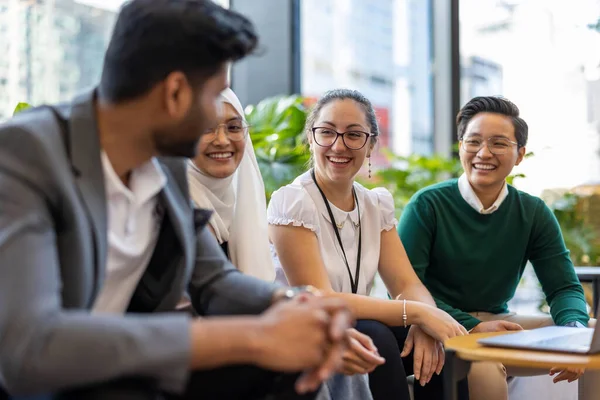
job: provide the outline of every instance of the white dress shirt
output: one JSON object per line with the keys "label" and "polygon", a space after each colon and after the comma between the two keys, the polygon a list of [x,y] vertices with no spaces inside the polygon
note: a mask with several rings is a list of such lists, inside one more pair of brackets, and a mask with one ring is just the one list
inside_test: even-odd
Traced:
{"label": "white dress shirt", "polygon": [[108,213],[108,253],[105,279],[93,308],[93,312],[124,313],[139,282],[152,256],[158,237],[161,220],[156,211],[157,196],[166,184],[167,179],[156,159],[152,159],[131,172],[129,188],[125,186],[115,172],[106,154],[102,151],[101,158],[103,167]]}
{"label": "white dress shirt", "polygon": [[[272,225],[287,225],[302,226],[316,233],[323,262],[325,266],[333,291],[351,293],[352,289],[350,280],[342,251],[336,236],[325,204],[309,172],[297,177],[293,183],[282,188],[273,193],[267,210],[268,222]],[[394,229],[397,224],[393,197],[385,188],[366,189],[360,184],[354,183],[360,210],[360,222],[362,226],[362,244],[358,294],[366,295],[370,293],[379,264],[381,239],[381,231]],[[359,231],[358,227],[359,217],[357,208],[349,212],[344,211],[329,203],[334,217],[338,225],[341,238],[353,280],[355,276]],[[279,261],[275,256],[275,268],[281,268]]]}
{"label": "white dress shirt", "polygon": [[480,200],[474,191],[465,174],[463,173],[458,180],[458,187],[461,195],[466,202],[474,209],[481,214],[490,214],[496,211],[507,197],[508,193],[507,183],[505,181],[503,187],[500,192],[500,193],[495,201],[489,208],[485,209]]}

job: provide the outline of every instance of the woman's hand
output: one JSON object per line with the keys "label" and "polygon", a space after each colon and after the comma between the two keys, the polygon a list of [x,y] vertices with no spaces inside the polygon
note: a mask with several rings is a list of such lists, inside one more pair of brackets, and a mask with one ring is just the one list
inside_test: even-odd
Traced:
{"label": "woman's hand", "polygon": [[413,358],[414,364],[413,368],[415,379],[423,386],[429,382],[435,372],[438,376],[441,372],[445,361],[445,355],[443,345],[438,341],[434,339],[423,331],[419,326],[413,325],[410,329],[402,350],[401,357],[406,357],[414,350]]}
{"label": "woman's hand", "polygon": [[378,354],[377,350],[370,337],[352,328],[348,330],[349,343],[343,357],[343,364],[339,371],[345,375],[364,374],[372,372],[376,367],[384,363],[386,361]]}
{"label": "woman's hand", "polygon": [[412,307],[418,313],[417,318],[417,325],[426,333],[433,338],[443,343],[448,339],[457,336],[467,335],[468,333],[466,329],[446,312],[435,307],[422,303],[412,303],[410,309],[407,304],[407,313],[410,313]]}

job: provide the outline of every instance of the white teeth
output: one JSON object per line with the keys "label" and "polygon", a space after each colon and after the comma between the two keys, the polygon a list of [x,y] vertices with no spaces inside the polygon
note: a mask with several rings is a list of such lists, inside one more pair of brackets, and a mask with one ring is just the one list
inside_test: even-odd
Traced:
{"label": "white teeth", "polygon": [[208,157],[218,159],[222,159],[229,158],[233,156],[233,153],[231,152],[226,152],[222,153],[214,153],[208,154]]}
{"label": "white teeth", "polygon": [[496,166],[488,164],[474,164],[474,168],[476,169],[485,170],[491,170],[496,169]]}
{"label": "white teeth", "polygon": [[328,157],[328,158],[331,162],[338,163],[346,163],[350,162],[350,160],[349,158],[339,157]]}

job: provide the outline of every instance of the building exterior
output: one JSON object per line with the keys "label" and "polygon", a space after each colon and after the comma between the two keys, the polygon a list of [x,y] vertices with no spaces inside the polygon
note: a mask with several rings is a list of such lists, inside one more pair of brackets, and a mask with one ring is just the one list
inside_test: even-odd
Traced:
{"label": "building exterior", "polygon": [[462,105],[475,95],[502,95],[515,102],[529,126],[529,139],[527,149],[535,155],[522,163],[515,172],[526,174],[526,179],[517,180],[518,188],[540,195],[545,189],[568,188],[587,183],[600,181],[600,138],[598,126],[600,87],[597,83],[600,69],[600,34],[589,26],[598,20],[600,5],[596,0],[581,0],[576,7],[567,2],[554,1],[542,2],[515,0],[510,2],[491,0],[461,0],[461,53],[463,64],[462,91]]}
{"label": "building exterior", "polygon": [[36,104],[68,100],[82,90],[93,86],[98,81],[101,71],[104,51],[114,22],[115,12],[83,4],[73,0],[6,0],[0,3],[0,54],[9,55],[0,59],[0,119],[8,117],[18,102],[24,101]]}
{"label": "building exterior", "polygon": [[[389,148],[398,154],[423,153],[428,154],[433,152],[433,110],[431,64],[430,2],[426,0],[382,0],[374,1],[352,0],[300,0],[300,55],[301,94],[311,98],[317,98],[327,90],[335,88],[347,88],[359,90],[373,103],[378,114],[381,133],[379,148]],[[380,156],[374,161],[385,165],[385,159]]]}

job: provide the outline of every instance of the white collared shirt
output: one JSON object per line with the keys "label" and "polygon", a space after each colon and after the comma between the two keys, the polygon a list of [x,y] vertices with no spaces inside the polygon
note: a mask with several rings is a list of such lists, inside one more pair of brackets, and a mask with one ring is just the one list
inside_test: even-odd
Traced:
{"label": "white collared shirt", "polygon": [[499,208],[502,203],[506,198],[508,194],[508,190],[506,182],[504,182],[504,185],[500,193],[495,201],[489,208],[485,209],[480,200],[474,191],[467,178],[464,173],[458,178],[458,187],[461,195],[466,202],[474,209],[481,214],[490,214],[494,212]]}
{"label": "white collared shirt", "polygon": [[104,282],[93,307],[93,312],[121,313],[125,312],[138,283],[152,256],[159,234],[161,220],[156,210],[158,193],[166,186],[167,178],[155,158],[132,171],[130,179],[130,188],[126,187],[115,172],[106,154],[102,152],[101,156],[107,201],[108,221],[108,255]]}

